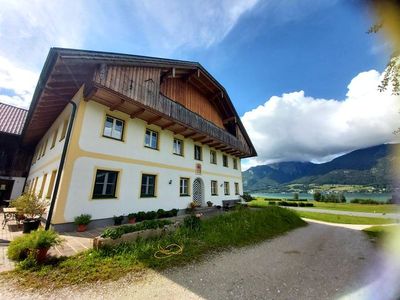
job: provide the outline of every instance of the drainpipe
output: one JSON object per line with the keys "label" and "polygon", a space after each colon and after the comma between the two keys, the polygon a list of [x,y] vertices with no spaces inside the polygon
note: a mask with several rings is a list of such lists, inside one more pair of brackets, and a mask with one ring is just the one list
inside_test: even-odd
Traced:
{"label": "drainpipe", "polygon": [[60,182],[63,169],[66,155],[69,143],[71,133],[74,120],[76,112],[77,104],[72,101],[68,102],[72,105],[72,111],[70,116],[70,120],[67,131],[62,153],[58,170],[55,183],[54,190],[52,196],[49,210],[48,215],[46,221],[45,230],[48,230],[50,227],[54,208],[58,192]]}

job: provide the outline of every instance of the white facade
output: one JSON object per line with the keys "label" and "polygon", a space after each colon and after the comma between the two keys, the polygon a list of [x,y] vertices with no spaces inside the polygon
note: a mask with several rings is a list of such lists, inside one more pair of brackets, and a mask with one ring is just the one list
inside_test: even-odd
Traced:
{"label": "white facade", "polygon": [[[66,168],[62,177],[53,223],[60,224],[73,222],[74,218],[83,213],[91,214],[93,220],[109,218],[115,215],[124,215],[134,212],[176,208],[185,209],[193,199],[193,182],[198,177],[202,183],[203,204],[210,200],[215,205],[221,205],[223,200],[239,199],[239,194],[243,193],[240,161],[237,157],[237,169],[234,169],[233,157],[228,155],[228,167],[223,166],[222,152],[217,150],[217,164],[210,163],[210,147],[185,138],[172,132],[153,125],[149,125],[144,121],[136,118],[132,119],[126,114],[116,111],[110,111],[108,107],[93,101],[86,102],[82,100],[82,90],[76,95],[78,110],[65,163]],[[71,110],[69,105],[57,119],[37,146],[37,153],[48,139],[45,154],[32,165],[27,183],[34,192],[45,198],[52,192],[51,174],[58,170],[64,140],[59,142],[63,125]],[[118,175],[115,198],[97,199],[92,198],[97,169],[117,171]],[[123,141],[111,139],[103,136],[106,115],[124,120]],[[140,193],[142,174],[156,175],[155,197],[142,198]],[[159,145],[157,150],[144,147],[146,127],[157,132]],[[189,178],[189,196],[180,196],[179,184],[181,177]],[[184,141],[183,157],[173,153],[173,143],[174,137]],[[202,146],[202,161],[194,159],[194,144]],[[211,195],[211,181],[217,181],[217,195]],[[51,148],[53,136],[57,129],[58,134],[55,146]],[[224,182],[229,182],[229,195],[224,194]],[[196,169],[201,163],[201,175]],[[234,190],[237,183],[239,191]]]}

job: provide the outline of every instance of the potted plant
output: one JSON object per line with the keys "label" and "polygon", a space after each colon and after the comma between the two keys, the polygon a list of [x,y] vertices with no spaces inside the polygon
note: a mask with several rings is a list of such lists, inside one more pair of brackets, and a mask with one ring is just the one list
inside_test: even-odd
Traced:
{"label": "potted plant", "polygon": [[23,233],[29,233],[33,230],[37,230],[40,224],[40,218],[44,213],[47,207],[47,203],[45,201],[41,200],[34,194],[27,193],[22,195],[10,203],[11,206],[15,207],[20,215],[24,215],[25,219],[22,221],[23,225]]}
{"label": "potted plant", "polygon": [[77,226],[77,231],[79,232],[83,232],[87,230],[87,227],[88,225],[91,221],[91,215],[89,214],[82,214],[74,218],[74,222]]}
{"label": "potted plant", "polygon": [[124,218],[124,216],[122,215],[118,216],[113,216],[114,224],[115,225],[121,225]]}
{"label": "potted plant", "polygon": [[18,237],[11,242],[9,246],[7,251],[7,255],[10,260],[21,262],[27,259],[33,258],[35,260],[40,263],[46,260],[48,250],[52,247],[61,244],[62,240],[56,232],[52,230],[47,230],[39,229],[28,234]]}
{"label": "potted plant", "polygon": [[136,222],[136,220],[137,214],[135,213],[130,213],[127,215],[128,221],[128,223],[133,224],[137,223]]}
{"label": "potted plant", "polygon": [[209,201],[207,201],[207,205],[208,207],[212,207],[213,206],[213,202]]}

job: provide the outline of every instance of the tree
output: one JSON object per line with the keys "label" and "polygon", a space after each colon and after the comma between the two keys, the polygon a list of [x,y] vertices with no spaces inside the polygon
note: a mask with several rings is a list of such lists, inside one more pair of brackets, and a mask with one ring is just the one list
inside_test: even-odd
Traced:
{"label": "tree", "polygon": [[314,200],[319,202],[320,200],[321,202],[322,196],[321,192],[317,191],[313,194],[313,196]]}
{"label": "tree", "polygon": [[294,193],[293,196],[294,200],[297,200],[295,201],[299,200],[299,193]]}

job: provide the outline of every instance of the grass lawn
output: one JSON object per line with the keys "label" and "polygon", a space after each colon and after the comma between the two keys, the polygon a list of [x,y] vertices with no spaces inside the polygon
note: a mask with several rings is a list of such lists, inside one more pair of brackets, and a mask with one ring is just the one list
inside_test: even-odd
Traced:
{"label": "grass lawn", "polygon": [[387,226],[375,226],[369,227],[363,230],[366,234],[372,238],[373,238],[379,242],[387,235],[395,232],[400,230],[400,225],[391,225]]}
{"label": "grass lawn", "polygon": [[[157,270],[189,263],[201,259],[208,253],[221,250],[248,245],[272,238],[298,227],[307,225],[295,212],[277,207],[270,207],[266,209],[256,211],[244,209],[223,214],[203,221],[199,230],[193,230],[183,227],[169,235],[149,240],[138,240],[134,243],[126,244],[107,249],[87,251],[75,256],[61,259],[55,259],[46,265],[42,265],[29,269],[18,268],[15,270],[1,275],[5,280],[13,279],[22,286],[37,288],[51,288],[107,280],[114,280],[130,272],[139,273],[147,268],[153,268]],[[159,260],[153,256],[160,248],[175,243],[182,246],[183,253]]]}
{"label": "grass lawn", "polygon": [[393,219],[379,218],[365,217],[353,216],[333,214],[320,213],[304,211],[295,211],[301,217],[322,221],[334,223],[351,224],[364,224],[368,225],[397,223],[395,222],[397,221]]}
{"label": "grass lawn", "polygon": [[264,198],[256,198],[256,200],[251,200],[253,201],[248,202],[248,206],[253,207],[270,207],[272,206],[268,204],[268,201],[265,201]]}
{"label": "grass lawn", "polygon": [[314,208],[325,209],[335,210],[348,211],[362,212],[377,213],[393,213],[400,212],[400,205],[392,204],[377,204],[379,205],[371,204],[367,204],[345,203],[331,203],[319,202],[313,201],[314,205]]}

